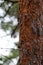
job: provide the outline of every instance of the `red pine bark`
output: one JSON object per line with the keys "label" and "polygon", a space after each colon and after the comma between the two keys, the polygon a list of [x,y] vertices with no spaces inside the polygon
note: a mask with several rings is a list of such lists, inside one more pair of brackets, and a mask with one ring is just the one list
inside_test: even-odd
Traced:
{"label": "red pine bark", "polygon": [[20,56],[19,61],[19,65],[43,65],[43,0],[19,0],[19,11],[20,25],[20,38],[19,42],[20,40],[18,47],[20,51],[19,50],[20,55],[19,58]]}

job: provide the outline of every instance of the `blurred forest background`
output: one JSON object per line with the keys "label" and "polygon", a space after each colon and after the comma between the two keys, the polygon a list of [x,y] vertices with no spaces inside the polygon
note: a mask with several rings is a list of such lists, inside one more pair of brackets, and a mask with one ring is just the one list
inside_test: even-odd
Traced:
{"label": "blurred forest background", "polygon": [[[13,47],[10,47],[10,44],[9,47],[6,48],[6,47],[3,48],[3,47],[0,46],[0,50],[2,50],[5,49],[6,50],[5,52],[7,52],[8,49],[10,51],[8,55],[4,55],[5,53],[3,53],[0,55],[0,65],[16,65],[19,58],[19,52],[17,46],[19,42],[19,29],[15,27],[17,26],[18,23],[18,19],[17,19],[18,18],[18,1],[17,0],[14,0],[15,2],[13,2],[13,0],[12,1],[11,0],[0,0],[0,30],[2,30],[5,34],[4,35],[2,34],[2,36],[0,36],[0,39],[4,39],[4,38],[7,38],[8,36],[10,36],[10,38],[8,38],[8,43],[9,43],[9,40],[11,38],[12,41],[11,41],[11,44],[14,44]],[[15,34],[13,34],[14,30],[15,29]],[[2,32],[0,31],[0,35],[1,35]],[[2,44],[1,41],[0,44]],[[15,28],[16,28],[16,29]],[[4,44],[4,43],[3,43]]]}

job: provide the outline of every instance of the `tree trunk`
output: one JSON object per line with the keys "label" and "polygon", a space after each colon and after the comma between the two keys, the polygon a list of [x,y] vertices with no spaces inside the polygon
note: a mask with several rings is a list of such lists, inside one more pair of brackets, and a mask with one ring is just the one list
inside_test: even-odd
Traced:
{"label": "tree trunk", "polygon": [[19,65],[43,65],[43,0],[19,0],[19,13],[20,17],[19,15],[20,19],[20,41],[18,46],[20,53],[20,54],[19,58],[20,56],[19,61]]}

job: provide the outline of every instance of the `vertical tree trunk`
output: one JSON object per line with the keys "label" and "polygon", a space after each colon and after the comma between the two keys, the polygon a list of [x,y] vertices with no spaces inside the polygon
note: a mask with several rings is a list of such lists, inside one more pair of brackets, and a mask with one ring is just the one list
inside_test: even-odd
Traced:
{"label": "vertical tree trunk", "polygon": [[20,21],[20,42],[18,46],[20,50],[20,54],[19,65],[43,65],[43,0],[19,0],[19,7]]}

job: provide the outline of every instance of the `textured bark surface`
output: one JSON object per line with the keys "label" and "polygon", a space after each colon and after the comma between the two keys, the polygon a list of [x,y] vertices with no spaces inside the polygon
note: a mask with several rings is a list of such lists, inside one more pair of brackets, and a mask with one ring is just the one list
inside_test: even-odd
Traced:
{"label": "textured bark surface", "polygon": [[19,65],[43,65],[43,0],[19,0],[19,7],[20,21],[20,42],[18,46],[20,50],[20,54]]}

